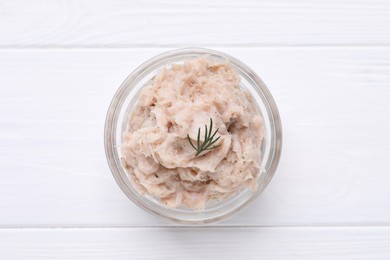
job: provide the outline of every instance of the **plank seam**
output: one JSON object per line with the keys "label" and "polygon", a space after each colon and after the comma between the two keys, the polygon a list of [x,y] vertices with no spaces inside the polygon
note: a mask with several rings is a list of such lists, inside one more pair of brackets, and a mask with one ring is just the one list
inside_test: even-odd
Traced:
{"label": "plank seam", "polygon": [[142,229],[146,228],[153,229],[193,229],[221,229],[225,228],[234,229],[279,229],[290,228],[294,229],[305,228],[390,228],[390,223],[388,224],[353,224],[331,225],[277,225],[273,226],[251,225],[229,225],[207,226],[179,226],[159,225],[151,226],[145,225],[131,226],[127,225],[119,226],[69,226],[5,226],[0,226],[0,230],[26,230],[30,229],[35,230],[44,230],[67,229]]}
{"label": "plank seam", "polygon": [[216,48],[214,47],[223,48],[279,48],[283,47],[288,48],[354,48],[367,48],[386,47],[390,47],[390,43],[388,44],[276,44],[244,44],[240,43],[236,44],[217,44],[203,43],[201,44],[143,44],[125,45],[127,44],[102,45],[98,44],[94,45],[57,45],[53,44],[45,45],[6,45],[0,46],[0,50],[26,50],[49,49],[63,49],[67,50],[80,49],[112,49],[116,50],[127,49],[138,49],[173,48],[195,47]]}

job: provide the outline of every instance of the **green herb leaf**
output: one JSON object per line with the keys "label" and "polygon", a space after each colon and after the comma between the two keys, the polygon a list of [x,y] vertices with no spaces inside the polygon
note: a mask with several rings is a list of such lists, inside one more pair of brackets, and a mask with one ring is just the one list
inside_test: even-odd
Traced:
{"label": "green herb leaf", "polygon": [[211,117],[210,120],[210,126],[205,125],[205,130],[204,139],[203,143],[201,143],[200,138],[200,134],[201,128],[199,127],[197,135],[197,145],[195,146],[192,142],[190,137],[187,133],[187,137],[190,144],[197,152],[196,152],[195,156],[199,156],[203,151],[212,150],[220,146],[220,144],[213,146],[212,145],[217,142],[220,138],[222,136],[218,136],[215,140],[214,138],[216,135],[219,129],[218,129],[213,133],[212,129],[213,127],[213,122]]}

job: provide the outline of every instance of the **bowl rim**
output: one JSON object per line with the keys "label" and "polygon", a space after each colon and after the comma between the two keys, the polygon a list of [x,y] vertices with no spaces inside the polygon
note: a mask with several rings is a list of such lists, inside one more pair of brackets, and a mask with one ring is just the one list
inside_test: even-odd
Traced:
{"label": "bowl rim", "polygon": [[[234,57],[222,52],[204,48],[181,48],[164,52],[149,59],[137,67],[134,71],[130,73],[122,83],[114,95],[110,103],[106,116],[104,128],[104,145],[106,158],[111,172],[118,185],[128,198],[139,207],[153,215],[172,223],[184,225],[201,225],[214,223],[232,217],[250,205],[264,190],[268,185],[275,173],[281,157],[283,136],[282,133],[282,126],[279,112],[275,101],[268,88],[262,80],[251,68],[241,61]],[[133,196],[132,192],[122,177],[115,161],[113,141],[114,135],[113,126],[117,120],[117,111],[121,109],[119,102],[123,97],[128,87],[128,83],[136,80],[139,75],[154,63],[160,62],[174,58],[176,56],[184,55],[187,54],[196,54],[200,55],[209,54],[218,56],[228,60],[235,66],[239,65],[256,84],[266,99],[273,120],[275,141],[273,159],[264,179],[261,184],[251,197],[233,210],[226,212],[225,214],[203,220],[194,220],[174,218],[160,213],[147,206],[137,196]]]}

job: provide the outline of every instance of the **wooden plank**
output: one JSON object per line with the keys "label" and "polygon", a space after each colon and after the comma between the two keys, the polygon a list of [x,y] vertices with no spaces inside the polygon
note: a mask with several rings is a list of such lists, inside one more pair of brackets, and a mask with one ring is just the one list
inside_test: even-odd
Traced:
{"label": "wooden plank", "polygon": [[[260,74],[269,87],[279,105],[284,129],[284,146],[280,167],[270,185],[259,199],[240,215],[224,223],[228,225],[267,225],[358,224],[390,224],[390,192],[388,185],[390,178],[388,163],[385,159],[390,153],[390,126],[388,118],[390,111],[390,48],[232,48],[220,49],[244,61]],[[80,226],[161,225],[165,224],[140,210],[125,197],[115,183],[107,166],[103,146],[103,130],[106,111],[114,92],[130,71],[150,57],[166,49],[145,49],[111,50],[0,50],[0,205],[1,209],[0,222],[3,226]]]}
{"label": "wooden plank", "polygon": [[194,0],[178,1],[147,0],[149,1],[104,0],[92,1],[55,1],[39,0],[32,3],[27,0],[10,1],[0,0],[0,47],[12,48],[39,47],[49,48],[53,47],[70,48],[81,47],[188,46],[223,46],[310,45],[386,45],[390,44],[389,26],[390,22],[390,5],[384,0],[365,1],[343,0],[311,1],[301,0],[292,2],[287,0],[274,1],[270,0],[263,1],[247,0],[243,1],[219,0],[208,3]]}
{"label": "wooden plank", "polygon": [[3,259],[100,259],[157,259],[187,259],[339,259],[390,259],[390,227],[314,227],[300,228],[195,228],[191,229],[183,228],[126,228],[114,229],[110,228],[96,229],[0,229],[0,254]]}

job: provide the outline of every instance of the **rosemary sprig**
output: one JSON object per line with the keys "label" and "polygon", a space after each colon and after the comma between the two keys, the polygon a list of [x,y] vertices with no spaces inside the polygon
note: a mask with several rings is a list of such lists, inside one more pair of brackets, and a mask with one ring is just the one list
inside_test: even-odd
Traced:
{"label": "rosemary sprig", "polygon": [[210,124],[209,129],[206,124],[205,127],[204,141],[201,145],[200,137],[201,133],[201,129],[199,126],[197,137],[197,146],[194,145],[191,140],[190,136],[187,133],[187,137],[190,144],[193,148],[197,151],[195,155],[196,156],[200,155],[203,151],[210,150],[212,150],[220,146],[220,144],[212,146],[214,144],[219,140],[221,136],[220,136],[215,139],[214,139],[219,129],[218,127],[213,134],[212,130],[213,126],[213,122],[211,117],[210,119]]}

